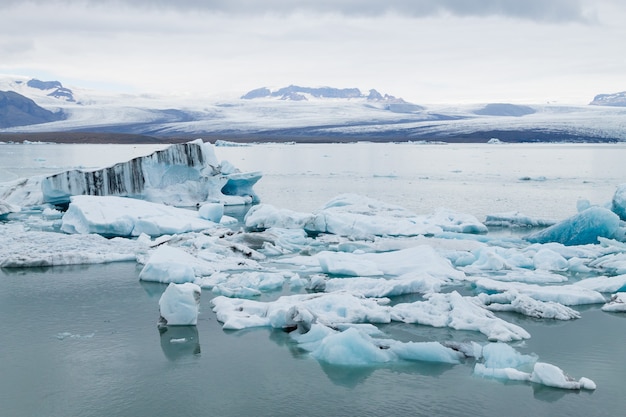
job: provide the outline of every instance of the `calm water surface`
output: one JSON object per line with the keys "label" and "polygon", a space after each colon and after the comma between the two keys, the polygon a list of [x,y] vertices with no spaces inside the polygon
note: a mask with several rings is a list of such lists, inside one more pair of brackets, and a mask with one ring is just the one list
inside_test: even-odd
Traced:
{"label": "calm water surface", "polygon": [[[210,291],[203,292],[200,318],[196,328],[180,328],[173,334],[159,334],[156,324],[158,316],[158,299],[165,286],[137,281],[138,269],[132,262],[84,267],[60,267],[43,270],[0,270],[0,313],[3,328],[0,349],[0,400],[3,416],[266,416],[378,416],[382,415],[451,416],[556,416],[619,416],[626,404],[623,393],[626,364],[622,359],[626,338],[624,315],[606,314],[595,307],[584,311],[582,319],[565,323],[527,319],[513,315],[505,317],[529,330],[533,338],[515,347],[523,353],[537,353],[541,360],[556,364],[572,375],[591,377],[599,386],[595,392],[574,392],[518,383],[504,383],[472,376],[473,362],[454,366],[412,363],[362,368],[324,366],[296,350],[285,333],[263,329],[234,332],[223,331],[210,309]],[[415,340],[465,337],[482,343],[480,334],[414,326],[402,336],[393,324],[382,328],[389,334]],[[182,337],[195,338],[198,343],[178,344],[169,341]]]}
{"label": "calm water surface", "polygon": [[[138,282],[139,267],[132,262],[104,265],[8,270],[0,270],[0,415],[9,417],[44,416],[371,416],[390,415],[439,416],[610,416],[623,415],[626,362],[622,359],[626,338],[626,315],[603,313],[598,306],[583,308],[583,318],[565,323],[502,315],[530,332],[532,339],[514,346],[522,353],[536,353],[542,361],[553,363],[575,377],[588,376],[599,385],[595,392],[573,392],[520,383],[504,383],[472,376],[473,362],[454,366],[413,363],[361,368],[324,366],[294,348],[285,332],[260,329],[235,332],[223,331],[210,308],[211,292],[203,291],[198,327],[158,332],[158,299],[165,286]],[[518,209],[529,215],[562,218],[574,212],[578,198],[598,203],[609,201],[617,185],[626,182],[625,145],[406,145],[357,144],[353,145],[271,145],[216,149],[217,155],[244,170],[262,170],[265,176],[255,188],[265,203],[310,212],[341,192],[357,192],[427,214],[442,206],[477,215]],[[79,145],[1,145],[0,150],[0,181],[73,168],[102,166],[159,149],[155,146]],[[472,340],[486,342],[479,333],[392,324],[380,327],[398,340]],[[170,342],[184,337],[196,342],[180,344]]]}

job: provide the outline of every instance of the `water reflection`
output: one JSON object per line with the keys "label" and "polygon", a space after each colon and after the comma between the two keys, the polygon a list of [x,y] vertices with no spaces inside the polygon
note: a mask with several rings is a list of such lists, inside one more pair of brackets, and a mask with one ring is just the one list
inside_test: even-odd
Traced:
{"label": "water reflection", "polygon": [[176,361],[182,359],[192,356],[200,355],[201,351],[199,341],[198,331],[196,326],[158,326],[161,348],[166,358],[172,361]]}

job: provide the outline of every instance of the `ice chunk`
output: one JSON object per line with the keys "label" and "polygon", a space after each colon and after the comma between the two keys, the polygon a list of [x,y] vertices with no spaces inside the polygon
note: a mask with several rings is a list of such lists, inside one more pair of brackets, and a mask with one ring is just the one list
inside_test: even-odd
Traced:
{"label": "ice chunk", "polygon": [[626,221],[626,184],[620,184],[617,188],[615,193],[612,199],[612,211],[618,215],[620,219]]}
{"label": "ice chunk", "polygon": [[388,307],[380,305],[376,300],[363,298],[347,293],[322,293],[318,294],[298,294],[287,296],[283,296],[274,301],[268,302],[229,298],[222,296],[215,297],[212,301],[218,320],[223,323],[224,329],[241,329],[250,327],[269,326],[276,328],[289,328],[294,326],[294,317],[308,317],[308,322],[302,324],[310,325],[314,321],[329,325],[340,323],[389,323],[391,319]]}
{"label": "ice chunk", "polygon": [[193,256],[181,249],[165,245],[161,245],[151,255],[149,260],[144,266],[139,275],[140,280],[165,283],[183,283],[196,281],[196,275],[209,275],[215,272],[215,269],[207,262]]}
{"label": "ice chunk", "polygon": [[372,278],[363,277],[355,278],[335,278],[327,280],[324,284],[324,290],[328,292],[342,291],[346,291],[368,297],[384,297],[397,296],[405,294],[438,292],[444,284],[449,283],[449,281],[441,278],[437,278],[427,274],[409,274],[411,273],[400,276],[396,279]]}
{"label": "ice chunk", "polygon": [[390,345],[389,349],[402,360],[430,362],[456,364],[460,362],[464,355],[457,351],[445,346],[437,342],[408,342],[404,343],[393,341]]}
{"label": "ice chunk", "polygon": [[198,203],[208,201],[241,204],[259,201],[251,187],[261,178],[261,173],[243,173],[235,172],[223,173],[215,155],[212,145],[197,140],[189,143],[171,145],[163,150],[106,168],[94,171],[73,170],[45,177],[41,183],[42,201],[57,204],[69,202],[69,197],[75,195],[111,195],[141,198],[156,202],[179,206],[194,206]]}
{"label": "ice chunk", "polygon": [[580,318],[580,313],[572,309],[561,304],[550,301],[546,302],[536,300],[526,295],[517,293],[516,291],[508,291],[503,293],[491,295],[483,294],[479,294],[478,298],[483,302],[490,311],[511,311],[531,317],[537,318],[548,319],[567,320]]}
{"label": "ice chunk", "polygon": [[216,223],[220,223],[221,220],[224,214],[224,204],[220,203],[206,203],[201,206],[198,210],[198,215],[202,218],[210,221]]}
{"label": "ice chunk", "polygon": [[242,273],[230,275],[227,279],[213,287],[213,292],[230,297],[245,297],[258,296],[263,292],[281,290],[286,279],[284,274],[279,272],[265,272],[247,271]]}
{"label": "ice chunk", "polygon": [[468,214],[460,213],[447,209],[437,209],[434,215],[427,217],[427,222],[441,227],[443,231],[462,233],[472,233],[479,234],[488,232],[487,227],[472,215]]}
{"label": "ice chunk", "polygon": [[304,226],[307,231],[314,232],[328,233],[360,239],[370,239],[376,236],[412,236],[434,234],[443,231],[440,227],[428,223],[425,217],[418,217],[413,213],[401,207],[388,204],[369,198],[351,194],[345,194],[337,197],[328,202],[322,209],[315,213],[313,218]]}
{"label": "ice chunk", "polygon": [[365,365],[388,362],[392,360],[391,352],[383,349],[373,343],[370,337],[360,332],[354,328],[350,328],[342,332],[338,332],[327,335],[311,353],[317,360],[336,365]]}
{"label": "ice chunk", "polygon": [[138,255],[144,253],[148,250],[148,246],[142,242],[122,238],[106,239],[98,235],[67,235],[60,233],[40,231],[25,231],[22,225],[0,225],[0,267],[7,268],[35,267],[85,264],[93,264],[124,261],[136,261]]}
{"label": "ice chunk", "polygon": [[286,209],[280,209],[268,204],[259,204],[251,208],[246,215],[244,220],[246,227],[255,230],[261,230],[274,227],[286,229],[302,229],[312,219],[313,215],[309,213],[301,213]]}
{"label": "ice chunk", "polygon": [[[336,365],[353,366],[361,366],[400,361],[398,360],[431,362],[459,364],[464,355],[437,342],[401,342],[387,339],[373,338],[371,329],[362,325],[350,325],[341,331],[333,329],[315,322],[306,333],[292,332],[292,338],[297,342],[299,347],[310,352],[313,357],[320,361]],[[378,330],[374,329],[378,335]]]}
{"label": "ice chunk", "polygon": [[599,207],[591,207],[561,222],[526,237],[529,242],[536,243],[558,242],[567,245],[574,245],[597,244],[599,237],[612,238],[618,238],[623,237],[623,232],[620,228],[618,216],[609,210]]}
{"label": "ice chunk", "polygon": [[455,269],[449,260],[438,254],[432,247],[424,245],[414,247],[396,251],[380,253],[352,253],[322,252],[316,255],[323,272],[336,275],[357,276],[371,276],[382,275],[399,276],[410,273],[415,274],[425,274],[445,280],[465,280],[465,274]]}
{"label": "ice chunk", "polygon": [[492,340],[505,342],[530,338],[530,334],[520,327],[497,317],[491,312],[467,297],[463,297],[455,291],[450,293],[430,295],[427,300],[410,303],[404,303],[398,304],[391,308],[391,316],[394,321],[401,321],[407,323],[415,323],[437,327],[448,327],[461,330],[479,331]]}
{"label": "ice chunk", "polygon": [[159,323],[162,325],[196,325],[199,311],[199,302],[201,293],[201,289],[198,285],[191,283],[176,284],[172,282],[168,286],[162,295],[159,300],[160,315],[161,315]]}
{"label": "ice chunk", "polygon": [[71,197],[71,203],[62,220],[61,230],[67,233],[77,233],[81,234],[96,233],[106,236],[138,236],[144,233],[151,236],[158,236],[166,234],[175,234],[190,231],[198,231],[215,228],[216,224],[199,217],[196,211],[177,208],[135,199],[113,196],[85,196],[81,195]]}
{"label": "ice chunk", "polygon": [[20,211],[20,207],[14,205],[2,200],[0,200],[0,219],[7,216],[8,214],[18,212]]}
{"label": "ice chunk", "polygon": [[613,293],[622,291],[626,291],[626,274],[622,275],[610,277],[603,276],[591,278],[584,279],[573,284],[575,285],[602,293]]}
{"label": "ice chunk", "polygon": [[546,227],[554,225],[557,221],[547,219],[535,218],[528,216],[517,211],[511,212],[492,214],[487,214],[485,221],[485,225],[489,227],[509,227],[513,228],[518,227]]}
{"label": "ice chunk", "polygon": [[525,294],[536,300],[547,302],[550,301],[569,306],[578,305],[604,303],[605,299],[599,292],[588,289],[578,285],[560,285],[542,286],[533,284],[517,283],[510,283],[502,282],[487,278],[481,278],[474,283],[479,290],[490,292],[497,291],[495,292],[515,291],[521,294]]}
{"label": "ice chunk", "polygon": [[566,271],[569,266],[568,261],[559,253],[547,248],[542,248],[537,251],[533,257],[533,261],[535,269],[541,270],[556,271]]}
{"label": "ice chunk", "polygon": [[596,384],[591,380],[584,377],[577,381],[564,373],[561,369],[554,365],[541,362],[537,362],[534,366],[530,381],[552,387],[558,388],[579,390],[578,389],[596,390]]}
{"label": "ice chunk", "polygon": [[619,293],[612,295],[610,301],[603,305],[602,310],[608,312],[626,312],[626,292],[619,292]]}

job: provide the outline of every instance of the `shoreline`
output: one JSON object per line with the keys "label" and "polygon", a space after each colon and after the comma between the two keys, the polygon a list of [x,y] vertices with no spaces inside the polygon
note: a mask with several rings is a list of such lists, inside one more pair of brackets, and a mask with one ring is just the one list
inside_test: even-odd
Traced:
{"label": "shoreline", "polygon": [[260,133],[238,134],[215,134],[211,133],[187,135],[157,136],[139,134],[108,132],[84,132],[69,131],[65,132],[7,133],[0,133],[0,143],[14,143],[35,142],[65,144],[168,144],[183,143],[200,138],[206,142],[214,143],[218,140],[242,144],[263,143],[292,143],[317,144],[369,142],[378,143],[398,143],[409,142],[432,143],[485,143],[494,138],[504,143],[617,143],[621,141],[613,138],[590,138],[566,134],[526,131],[499,131],[479,132],[463,135],[447,137],[412,137],[400,135],[371,136],[367,135],[346,135],[324,136],[289,134],[288,132],[280,132],[272,134]]}

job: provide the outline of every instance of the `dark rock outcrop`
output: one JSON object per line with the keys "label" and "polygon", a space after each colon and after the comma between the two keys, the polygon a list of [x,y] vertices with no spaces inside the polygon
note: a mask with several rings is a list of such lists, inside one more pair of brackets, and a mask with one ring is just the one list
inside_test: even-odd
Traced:
{"label": "dark rock outcrop", "polygon": [[6,128],[44,123],[62,120],[66,117],[62,112],[52,112],[41,107],[32,100],[24,96],[12,91],[0,91],[0,128]]}

